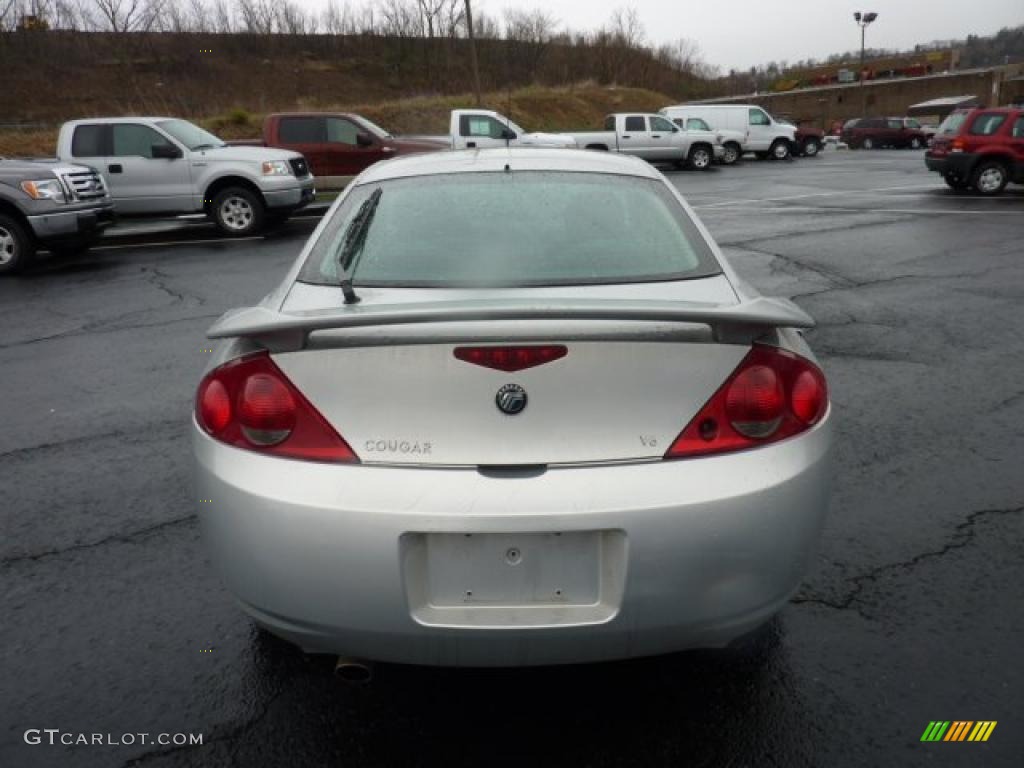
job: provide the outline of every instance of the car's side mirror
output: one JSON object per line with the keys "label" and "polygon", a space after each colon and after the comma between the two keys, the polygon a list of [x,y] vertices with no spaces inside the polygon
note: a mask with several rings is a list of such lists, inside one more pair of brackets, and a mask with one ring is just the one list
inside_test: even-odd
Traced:
{"label": "car's side mirror", "polygon": [[502,128],[500,139],[508,141],[513,140],[517,138],[517,134],[513,131],[507,128]]}
{"label": "car's side mirror", "polygon": [[373,146],[374,142],[372,138],[369,133],[365,132],[360,132],[356,134],[356,142],[358,146],[365,147]]}
{"label": "car's side mirror", "polygon": [[177,146],[170,144],[155,144],[151,146],[151,156],[155,159],[167,159],[171,160],[181,158],[183,153]]}

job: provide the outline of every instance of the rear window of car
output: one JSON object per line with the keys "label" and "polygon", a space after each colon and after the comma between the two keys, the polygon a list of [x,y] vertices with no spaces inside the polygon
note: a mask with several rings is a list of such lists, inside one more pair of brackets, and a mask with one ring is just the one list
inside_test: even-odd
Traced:
{"label": "rear window of car", "polygon": [[988,113],[982,113],[975,118],[969,130],[970,135],[979,135],[986,136],[995,134],[1006,120],[1006,114]]}
{"label": "rear window of car", "polygon": [[937,130],[937,134],[948,135],[954,135],[958,133],[966,118],[968,113],[964,112],[953,112],[942,122]]}
{"label": "rear window of car", "polygon": [[280,119],[279,132],[279,137],[282,143],[292,144],[307,143],[321,143],[325,141],[324,121],[320,118],[314,117],[286,117]]}
{"label": "rear window of car", "polygon": [[720,273],[720,267],[693,221],[662,181],[629,176],[551,171],[516,171],[500,173],[471,173],[397,179],[355,187],[334,214],[302,266],[298,280],[318,284],[338,284],[338,263],[347,242],[351,243],[359,213],[377,189],[381,190],[357,260],[353,285],[376,287],[502,287],[631,283],[696,278]]}

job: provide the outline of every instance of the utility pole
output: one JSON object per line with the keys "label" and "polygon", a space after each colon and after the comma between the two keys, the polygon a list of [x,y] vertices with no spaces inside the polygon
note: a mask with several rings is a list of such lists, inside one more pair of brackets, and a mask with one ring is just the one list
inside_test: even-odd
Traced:
{"label": "utility pole", "polygon": [[878,14],[874,12],[870,12],[862,13],[859,11],[853,14],[856,23],[860,26],[861,32],[861,47],[859,76],[862,107],[861,112],[861,117],[866,117],[867,110],[866,95],[864,88],[866,78],[865,67],[865,33],[866,27],[876,19]]}
{"label": "utility pole", "polygon": [[470,48],[472,72],[473,76],[476,105],[478,107],[482,106],[482,100],[476,43],[474,35],[473,24],[470,0],[465,0],[465,5],[468,37]]}

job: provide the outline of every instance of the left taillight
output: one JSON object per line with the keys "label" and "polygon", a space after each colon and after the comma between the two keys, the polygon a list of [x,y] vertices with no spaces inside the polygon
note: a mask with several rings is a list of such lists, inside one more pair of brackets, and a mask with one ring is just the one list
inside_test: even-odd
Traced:
{"label": "left taillight", "polygon": [[732,374],[681,432],[663,458],[680,458],[731,452],[775,442],[799,434],[819,422],[826,412],[828,401],[827,385],[822,371],[810,361],[788,351],[764,345],[755,345]]}
{"label": "left taillight", "polygon": [[204,377],[198,389],[195,407],[195,417],[201,428],[212,437],[226,444],[258,452],[291,458],[330,462],[359,462],[358,458],[347,443],[290,381],[264,351],[236,359],[214,369]]}

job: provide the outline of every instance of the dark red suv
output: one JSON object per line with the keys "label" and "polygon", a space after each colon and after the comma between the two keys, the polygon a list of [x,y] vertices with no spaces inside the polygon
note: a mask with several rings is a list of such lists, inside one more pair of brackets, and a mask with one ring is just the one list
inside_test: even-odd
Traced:
{"label": "dark red suv", "polygon": [[1001,193],[1008,182],[1024,183],[1024,107],[1006,107],[1002,108],[979,108],[974,110],[953,112],[940,126],[925,157],[927,169],[940,173],[949,186],[958,190],[972,188],[984,195],[993,195]]}
{"label": "dark red suv", "polygon": [[916,121],[907,122],[904,118],[869,117],[851,121],[844,125],[841,134],[841,140],[850,147],[868,149],[887,146],[917,149],[925,146],[927,139],[919,124],[915,127]]}

